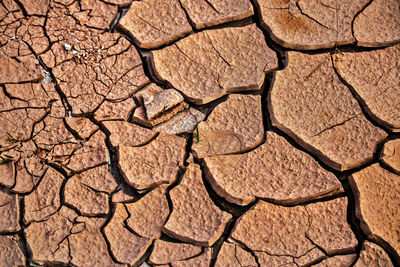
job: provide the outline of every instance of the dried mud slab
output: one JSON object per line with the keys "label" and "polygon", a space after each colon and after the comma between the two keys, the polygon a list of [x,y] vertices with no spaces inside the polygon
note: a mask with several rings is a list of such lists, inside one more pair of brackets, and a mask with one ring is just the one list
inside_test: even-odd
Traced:
{"label": "dried mud slab", "polygon": [[388,171],[380,167],[379,164],[375,164],[350,176],[349,181],[356,198],[356,216],[360,219],[362,228],[369,238],[375,240],[396,254],[397,260],[400,260],[400,243],[398,242],[400,238],[400,225],[398,222],[398,214],[400,207],[400,200],[398,197],[400,193],[400,181],[399,176]]}
{"label": "dried mud slab", "polygon": [[53,215],[46,221],[31,223],[25,231],[27,240],[28,247],[32,253],[32,260],[40,264],[53,263],[72,264],[78,266],[92,266],[97,265],[120,266],[113,262],[108,252],[106,243],[100,231],[100,229],[105,222],[104,218],[92,218],[80,217],[72,210],[62,206],[59,211]]}
{"label": "dried mud slab", "polygon": [[305,148],[317,156],[325,163],[334,169],[342,171],[357,167],[372,160],[376,147],[387,135],[384,131],[376,127],[365,118],[357,101],[353,97],[350,91],[339,79],[334,71],[329,54],[308,55],[296,52],[288,52],[288,67],[282,71],[277,72],[275,82],[269,96],[269,109],[271,116],[272,124],[289,135]]}
{"label": "dried mud slab", "polygon": [[399,88],[400,78],[400,67],[398,61],[392,59],[400,57],[400,45],[374,51],[355,53],[341,53],[333,55],[334,65],[340,75],[352,88],[370,116],[376,121],[390,130],[396,132],[400,132],[400,92]]}
{"label": "dried mud slab", "polygon": [[11,188],[15,183],[15,173],[16,173],[15,169],[15,165],[13,162],[12,158],[10,158],[6,156],[1,155],[0,158],[0,184],[8,188]]}
{"label": "dried mud slab", "polygon": [[278,203],[289,204],[294,204],[336,193],[342,189],[339,180],[331,173],[322,168],[312,157],[290,145],[284,138],[272,132],[266,132],[266,142],[254,150],[243,154],[208,157],[204,158],[206,175],[212,186],[217,193],[231,202],[241,205],[245,205],[254,201],[256,197],[272,200]]}
{"label": "dried mud slab", "polygon": [[18,243],[18,237],[16,236],[6,236],[0,235],[0,264],[4,266],[24,266],[26,261],[25,257],[23,253],[20,249]]}
{"label": "dried mud slab", "polygon": [[243,266],[254,267],[258,266],[256,261],[252,254],[244,249],[237,245],[232,243],[224,242],[221,247],[216,260],[215,267],[228,267]]}
{"label": "dried mud slab", "polygon": [[160,80],[165,80],[184,95],[186,99],[197,104],[205,104],[230,92],[249,90],[259,90],[264,81],[265,73],[273,70],[278,67],[277,57],[274,51],[269,48],[265,42],[265,37],[255,24],[245,26],[210,30],[194,34],[179,41],[173,45],[151,52],[152,63],[155,73]]}
{"label": "dried mud slab", "polygon": [[239,218],[230,237],[243,243],[250,249],[256,252],[259,262],[262,266],[277,266],[277,264],[293,264],[294,258],[306,257],[309,253],[308,261],[304,261],[300,264],[305,265],[322,258],[325,256],[318,247],[330,252],[333,247],[335,251],[343,253],[355,250],[358,242],[346,220],[347,206],[347,199],[343,198],[302,206],[286,207],[278,206],[261,201]]}
{"label": "dried mud slab", "polygon": [[208,117],[206,121],[200,122],[194,134],[192,149],[196,154],[200,158],[226,154],[238,153],[246,151],[255,147],[261,143],[264,139],[263,118],[261,104],[261,96],[249,95],[239,95],[233,94],[228,96],[227,100],[216,107]]}
{"label": "dried mud slab", "polygon": [[117,204],[115,210],[113,217],[104,229],[105,236],[110,244],[111,251],[114,256],[119,262],[132,265],[136,263],[144,254],[152,242],[152,239],[141,237],[136,235],[127,228],[125,224],[126,220],[129,218],[129,214],[123,204]]}
{"label": "dried mud slab", "polygon": [[209,197],[202,180],[202,172],[199,166],[195,164],[190,164],[187,168],[180,184],[170,191],[170,197],[172,201],[172,212],[168,220],[164,226],[163,231],[176,238],[183,241],[205,246],[212,246],[222,234],[228,221],[233,217],[229,214],[220,210]]}
{"label": "dried mud slab", "polygon": [[140,147],[120,146],[119,151],[119,167],[127,183],[133,187],[140,189],[144,189],[156,186],[163,183],[171,184],[176,180],[180,167],[183,163],[186,153],[185,149],[186,143],[185,139],[174,135],[164,134],[160,134],[157,138],[148,144]]}
{"label": "dried mud slab", "polygon": [[359,46],[375,47],[391,45],[400,41],[400,2],[396,0],[373,0],[355,19],[353,28],[355,37]]}
{"label": "dried mud slab", "polygon": [[365,241],[362,248],[360,255],[357,261],[354,266],[357,267],[375,266],[390,267],[394,266],[389,257],[383,249],[377,245],[371,242]]}
{"label": "dried mud slab", "polygon": [[395,172],[400,173],[400,139],[396,139],[385,143],[382,153],[381,157],[381,161],[395,171]]}
{"label": "dried mud slab", "polygon": [[172,267],[189,267],[193,266],[206,267],[210,265],[211,261],[212,253],[212,249],[210,248],[205,248],[203,254],[202,254],[199,256],[186,260],[181,261],[173,262],[171,264]]}
{"label": "dried mud slab", "polygon": [[180,261],[188,259],[196,256],[202,253],[202,248],[194,245],[182,243],[177,243],[169,242],[161,240],[156,240],[151,254],[149,259],[149,263],[157,265],[165,264],[169,264],[176,261]]}
{"label": "dried mud slab", "polygon": [[180,0],[180,3],[187,13],[189,17],[191,22],[195,25],[196,29],[199,29],[216,25],[231,21],[243,19],[251,16],[254,14],[252,6],[250,0],[236,0],[232,1],[218,0]]}
{"label": "dried mud slab", "polygon": [[0,215],[1,213],[0,222],[0,233],[15,232],[19,230],[20,229],[19,220],[19,208],[18,195],[11,195],[0,191]]}
{"label": "dried mud slab", "polygon": [[116,121],[110,121],[108,122],[104,122],[103,124],[111,134],[110,139],[111,144],[115,147],[124,146],[128,146],[133,147],[142,145],[148,142],[155,137],[156,133],[153,131],[128,122]]}
{"label": "dried mud slab", "polygon": [[284,1],[274,0],[256,0],[256,4],[261,12],[261,25],[270,32],[273,40],[285,47],[294,49],[307,50],[326,48],[353,43],[355,39],[352,34],[352,22],[357,13],[370,1],[366,0],[355,0],[357,1],[346,0],[339,3],[333,0],[321,1],[314,0],[310,1],[298,0],[288,0]]}
{"label": "dried mud slab", "polygon": [[98,121],[106,121],[121,120],[128,121],[130,116],[130,115],[136,107],[136,105],[132,97],[128,97],[127,99],[114,101],[104,101],[96,111],[94,115],[94,118]]}
{"label": "dried mud slab", "polygon": [[25,223],[36,222],[46,220],[52,215],[57,212],[61,205],[60,195],[61,193],[61,188],[64,180],[64,176],[52,168],[48,168],[44,176],[38,185],[32,193],[24,197],[25,202],[24,213],[24,219]]}
{"label": "dried mud slab", "polygon": [[118,186],[113,176],[109,173],[107,164],[88,170],[69,178],[65,186],[64,193],[64,202],[69,205],[77,209],[83,216],[92,216],[108,214],[110,210],[109,203],[109,194],[115,190]]}
{"label": "dried mud slab", "polygon": [[127,226],[131,229],[137,234],[143,237],[152,238],[159,238],[161,234],[162,227],[168,217],[169,213],[169,205],[165,194],[166,194],[167,185],[162,185],[149,193],[139,200],[133,203],[129,203],[125,204],[125,205],[129,214],[127,221]]}
{"label": "dried mud slab", "polygon": [[314,266],[320,267],[339,266],[352,266],[352,265],[357,257],[357,255],[355,254],[350,254],[348,255],[338,255],[327,259],[317,264],[313,265]]}
{"label": "dried mud slab", "polygon": [[137,45],[142,48],[155,48],[167,43],[171,42],[179,38],[192,31],[192,29],[186,17],[184,10],[181,8],[179,0],[145,0],[138,2],[134,1],[130,7],[126,15],[120,20],[119,25],[130,34]]}

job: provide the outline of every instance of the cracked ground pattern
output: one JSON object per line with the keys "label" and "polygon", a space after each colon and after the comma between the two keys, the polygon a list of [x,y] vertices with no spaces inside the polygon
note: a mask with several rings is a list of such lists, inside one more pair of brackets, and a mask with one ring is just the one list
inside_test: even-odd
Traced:
{"label": "cracked ground pattern", "polygon": [[24,0],[0,0],[0,266],[233,266],[400,266],[400,0]]}

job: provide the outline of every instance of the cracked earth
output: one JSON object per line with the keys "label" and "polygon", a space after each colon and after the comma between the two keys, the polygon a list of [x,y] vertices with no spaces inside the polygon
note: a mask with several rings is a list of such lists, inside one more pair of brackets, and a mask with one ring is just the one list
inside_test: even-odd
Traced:
{"label": "cracked earth", "polygon": [[400,266],[400,0],[231,0],[1,0],[0,5],[0,266],[143,266]]}

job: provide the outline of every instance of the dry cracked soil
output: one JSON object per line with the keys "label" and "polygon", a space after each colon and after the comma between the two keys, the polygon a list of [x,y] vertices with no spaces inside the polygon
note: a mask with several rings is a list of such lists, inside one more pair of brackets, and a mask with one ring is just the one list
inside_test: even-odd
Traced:
{"label": "dry cracked soil", "polygon": [[38,0],[0,0],[0,266],[220,266],[244,267],[249,266],[400,266],[400,0]]}

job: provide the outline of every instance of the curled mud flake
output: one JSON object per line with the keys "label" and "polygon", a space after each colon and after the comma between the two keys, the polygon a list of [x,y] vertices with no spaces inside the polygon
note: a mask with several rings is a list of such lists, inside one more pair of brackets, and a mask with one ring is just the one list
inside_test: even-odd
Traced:
{"label": "curled mud flake", "polygon": [[386,46],[400,42],[400,2],[396,0],[373,0],[369,6],[355,18],[353,29],[354,29],[354,36],[357,40],[357,44],[361,46],[372,47]]}
{"label": "curled mud flake", "polygon": [[250,0],[237,0],[233,1],[217,0],[180,0],[181,5],[187,12],[191,22],[195,25],[196,29],[199,29],[216,25],[231,21],[243,19],[252,16],[254,13]]}
{"label": "curled mud flake", "polygon": [[225,198],[229,201],[241,205],[245,205],[254,201],[256,197],[271,200],[278,203],[291,204],[295,204],[329,195],[334,194],[341,190],[341,186],[339,181],[334,175],[323,168],[310,156],[294,148],[282,137],[272,132],[267,132],[266,139],[266,143],[251,151],[243,154],[208,157],[204,158],[206,177],[210,182],[215,191],[221,196]]}
{"label": "curled mud flake", "polygon": [[19,220],[19,211],[18,196],[13,194],[11,195],[0,191],[0,215],[1,213],[0,220],[0,233],[9,232],[15,232],[19,230],[20,229]]}
{"label": "curled mud flake", "polygon": [[400,44],[386,49],[354,53],[340,53],[333,56],[334,66],[340,75],[351,87],[359,99],[361,104],[372,118],[377,122],[391,131],[396,132],[400,132],[400,92],[399,88],[400,80],[400,67],[399,62],[392,59],[400,57]]}
{"label": "curled mud flake", "polygon": [[362,228],[369,238],[374,240],[394,253],[396,260],[400,260],[400,244],[398,241],[400,238],[400,225],[398,222],[398,213],[400,209],[400,201],[398,197],[400,193],[400,181],[399,176],[384,169],[377,163],[350,176],[349,181],[356,198],[356,216],[360,219]]}
{"label": "curled mud flake", "polygon": [[[239,218],[230,237],[243,243],[250,249],[256,252],[260,264],[267,266],[276,266],[276,264],[294,264],[293,260],[303,257],[302,264],[309,264],[323,258],[325,254],[320,252],[334,248],[343,252],[356,249],[357,241],[346,220],[347,219],[341,215],[346,214],[347,204],[347,200],[343,198],[335,199],[335,200],[302,206],[286,207],[278,206],[261,201]],[[316,254],[314,249],[323,250]],[[304,257],[308,254],[314,257]],[[332,211],[339,211],[332,215]],[[317,231],[320,234],[314,236]],[[287,225],[288,221],[292,222]]]}
{"label": "curled mud flake", "polygon": [[186,17],[185,13],[182,9],[178,0],[146,0],[142,1],[134,1],[130,7],[126,15],[120,20],[119,25],[131,35],[138,46],[142,48],[155,48],[167,43],[171,42],[192,31],[191,27]]}
{"label": "curled mud flake", "polygon": [[293,138],[302,146],[320,158],[324,163],[337,170],[347,170],[361,165],[372,160],[376,147],[387,135],[384,131],[376,127],[365,118],[359,105],[347,86],[340,81],[333,68],[331,58],[329,54],[310,55],[296,52],[288,52],[289,66],[281,71],[277,72],[275,81],[272,90],[270,91],[268,104],[271,115],[272,124],[280,129]]}
{"label": "curled mud flake", "polygon": [[186,100],[199,104],[207,103],[228,93],[247,90],[259,90],[264,81],[265,73],[276,69],[278,65],[276,54],[266,45],[264,36],[254,23],[247,26],[209,30],[194,34],[179,41],[175,44],[157,51],[151,52],[152,62],[156,74],[159,79],[168,81],[176,89],[184,95]]}
{"label": "curled mud flake", "polygon": [[339,3],[333,0],[324,1],[310,0],[312,1],[296,0],[285,1],[275,0],[256,0],[256,6],[258,6],[261,12],[261,25],[270,32],[273,40],[285,47],[294,49],[305,50],[309,50],[334,47],[335,46],[354,43],[355,39],[352,34],[352,22],[357,14],[364,6],[368,4],[369,0],[355,0],[357,1],[346,0]]}
{"label": "curled mud flake", "polygon": [[[209,197],[202,180],[202,172],[199,166],[194,163],[188,166],[180,184],[170,191],[170,195],[173,209],[169,218],[164,227],[163,231],[172,236],[180,240],[200,245],[209,246],[213,245],[222,234],[228,221],[233,217],[229,214],[220,210],[212,201]],[[195,207],[202,207],[200,209]]]}
{"label": "curled mud flake", "polygon": [[192,149],[198,157],[202,158],[208,156],[212,156],[226,154],[240,153],[251,149],[260,144],[264,138],[263,120],[261,106],[261,97],[250,95],[237,95],[233,94],[228,96],[227,100],[216,107],[208,117],[206,121],[200,123],[197,127],[193,142]]}
{"label": "curled mud flake", "polygon": [[152,242],[151,238],[142,237],[138,236],[130,231],[126,226],[126,221],[130,216],[123,204],[117,204],[115,210],[114,214],[110,222],[105,226],[104,231],[106,237],[109,243],[110,243],[111,251],[114,256],[119,262],[132,265],[136,263],[144,254]]}
{"label": "curled mud flake", "polygon": [[125,204],[130,217],[126,220],[128,228],[132,230],[138,235],[143,237],[152,238],[159,238],[161,235],[161,230],[169,214],[169,207],[167,199],[165,195],[166,191],[167,185],[162,185],[152,191],[136,202],[130,203]]}
{"label": "curled mud flake", "polygon": [[19,246],[19,238],[16,236],[5,236],[1,235],[0,238],[0,261],[1,265],[6,266],[24,266],[26,260],[24,255]]}
{"label": "curled mud flake", "polygon": [[194,108],[189,107],[189,108],[182,111],[178,113],[167,121],[157,125],[154,128],[155,131],[164,133],[169,134],[176,134],[174,135],[185,133],[193,133],[198,123],[205,119],[205,114],[198,110]]}
{"label": "curled mud flake", "polygon": [[174,135],[166,134],[160,134],[159,136],[148,144],[139,147],[121,146],[119,148],[119,166],[126,182],[135,188],[142,189],[150,188],[163,183],[171,184],[176,180],[180,169],[183,165],[184,158],[186,154],[185,148],[186,144],[186,139]]}
{"label": "curled mud flake", "polygon": [[184,243],[177,243],[169,242],[161,240],[156,240],[154,243],[154,247],[149,259],[149,263],[157,265],[164,264],[169,264],[176,261],[187,260],[185,259],[191,258],[202,253],[202,248],[198,246],[193,245]]}
{"label": "curled mud flake", "polygon": [[104,215],[109,213],[110,209],[109,204],[109,194],[117,188],[118,186],[113,177],[109,172],[107,164],[97,167],[76,175],[69,179],[65,186],[64,197],[65,202],[79,210],[83,215],[88,216]]}
{"label": "curled mud flake", "polygon": [[399,174],[400,174],[400,139],[396,139],[385,143],[382,153],[381,157],[381,161],[387,165],[392,169]]}
{"label": "curled mud flake", "polygon": [[58,210],[61,205],[60,198],[60,192],[64,177],[54,169],[49,168],[46,172],[40,183],[33,192],[26,196],[25,195],[25,199],[24,220],[27,224],[34,221],[36,222],[46,220],[53,214]]}

